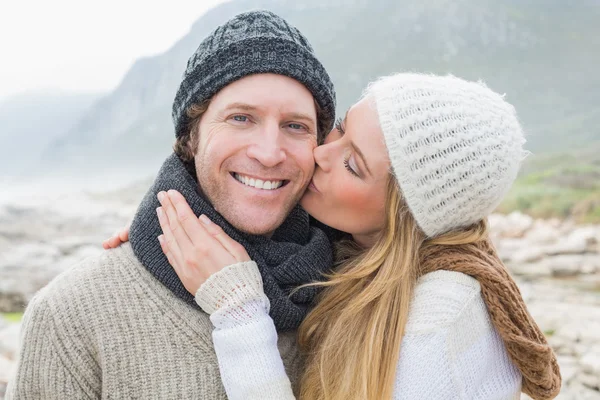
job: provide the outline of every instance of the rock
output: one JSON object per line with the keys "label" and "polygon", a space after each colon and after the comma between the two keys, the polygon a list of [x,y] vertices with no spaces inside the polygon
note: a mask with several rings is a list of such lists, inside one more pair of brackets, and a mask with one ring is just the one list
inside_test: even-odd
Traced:
{"label": "rock", "polygon": [[[556,330],[555,335],[565,340],[577,349],[580,354],[588,354],[590,345],[600,345],[600,321],[597,316],[582,317],[582,313],[574,311],[571,316],[567,316],[563,317],[563,324]],[[586,317],[590,322],[585,322]],[[598,352],[590,354],[596,354],[598,357]],[[576,320],[578,317],[583,319]],[[577,308],[571,307],[575,310]],[[600,369],[598,371],[600,374]]]}
{"label": "rock", "polygon": [[552,257],[549,257],[543,260],[542,263],[547,265],[551,269],[554,276],[559,277],[565,277],[574,276],[579,274],[584,263],[584,259],[581,255],[569,254],[563,254]]}
{"label": "rock", "polygon": [[578,380],[584,385],[589,388],[595,390],[600,390],[600,376],[582,373],[578,376]]}
{"label": "rock", "polygon": [[[557,355],[561,358],[565,358],[574,359],[573,354],[574,356],[574,351],[572,347],[568,341],[564,338],[555,334],[553,335],[546,335],[549,343],[554,350]],[[563,363],[559,362],[562,370]]]}
{"label": "rock", "polygon": [[582,274],[592,274],[600,270],[600,256],[595,254],[562,254],[549,257],[545,257],[538,261],[529,263],[523,261],[509,260],[505,262],[508,267],[515,275],[537,277],[549,276],[552,275],[556,277],[570,277]]}
{"label": "rock", "polygon": [[561,240],[553,245],[548,245],[546,253],[549,255],[572,254],[582,254],[588,251],[589,244],[589,240],[587,236],[575,231],[562,240]]}
{"label": "rock", "polygon": [[97,256],[102,253],[103,249],[99,245],[95,246],[86,245],[79,248],[71,254],[62,258],[55,266],[56,270],[55,274],[57,274],[80,262],[89,257]]}
{"label": "rock", "polygon": [[571,384],[566,387],[563,385],[563,389],[557,398],[557,400],[596,400],[600,399],[600,393],[585,386],[577,380],[580,378],[576,378]]}
{"label": "rock", "polygon": [[597,245],[600,244],[600,228],[596,226],[585,226],[574,229],[569,236],[569,240],[576,242],[584,242],[586,245],[586,250],[589,252],[594,252],[598,251]]}
{"label": "rock", "polygon": [[0,261],[0,312],[21,312],[34,294],[67,268],[88,257],[98,255],[103,251],[99,239],[95,245],[69,238],[65,240],[59,241],[59,245],[52,243],[27,243],[16,246],[12,252]]}
{"label": "rock", "polygon": [[5,384],[7,384],[9,379],[11,378],[14,371],[15,366],[15,362],[6,358],[1,355],[0,356],[0,385]]}
{"label": "rock", "polygon": [[514,254],[520,251],[524,248],[523,241],[522,239],[506,238],[497,238],[494,242],[500,257],[504,261],[510,260]]}
{"label": "rock", "polygon": [[514,212],[506,216],[499,215],[497,214],[491,215],[488,219],[491,228],[493,232],[503,238],[522,238],[528,230],[533,226],[534,218],[519,212]]}
{"label": "rock", "polygon": [[[32,290],[28,290],[21,292],[9,292],[0,286],[0,312],[22,312],[25,308],[29,300],[25,292]],[[6,281],[5,281],[5,283],[11,283]]]}
{"label": "rock", "polygon": [[564,384],[568,384],[575,378],[577,374],[579,369],[575,366],[570,365],[568,366],[560,366],[560,369],[562,380]]}
{"label": "rock", "polygon": [[580,360],[580,364],[582,368],[583,372],[585,372],[600,378],[600,349],[595,351],[589,352],[583,356]]}
{"label": "rock", "polygon": [[534,277],[547,277],[551,276],[553,272],[551,266],[547,263],[541,261],[534,263],[507,263],[510,270],[513,274],[521,276]]}
{"label": "rock", "polygon": [[557,226],[551,222],[543,220],[536,220],[533,225],[524,238],[528,242],[534,244],[540,245],[544,245],[554,243],[558,241],[562,236],[562,235]]}
{"label": "rock", "polygon": [[516,251],[511,255],[510,255],[508,261],[516,263],[527,263],[536,262],[542,260],[546,255],[546,251],[544,247],[536,246],[531,246],[526,243],[522,244],[522,248]]}
{"label": "rock", "polygon": [[61,254],[57,247],[53,245],[44,243],[25,243],[12,247],[10,251],[0,260],[0,269],[13,266],[17,266],[20,268],[39,268],[50,264],[56,260]]}
{"label": "rock", "polygon": [[101,242],[97,236],[70,236],[68,237],[63,237],[53,242],[62,255],[70,255],[77,252],[83,247],[89,246],[96,243],[96,247],[100,247]]}
{"label": "rock", "polygon": [[579,368],[577,364],[577,360],[573,357],[558,356],[557,360],[559,364],[562,378],[563,385],[568,384],[576,375],[579,370]]}
{"label": "rock", "polygon": [[16,359],[19,346],[19,339],[21,324],[9,324],[9,326],[5,328],[0,331],[0,355],[10,360],[14,360]]}

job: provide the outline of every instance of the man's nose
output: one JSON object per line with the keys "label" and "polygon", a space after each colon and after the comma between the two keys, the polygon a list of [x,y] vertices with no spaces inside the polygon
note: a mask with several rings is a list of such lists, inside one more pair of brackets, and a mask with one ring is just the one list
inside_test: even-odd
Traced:
{"label": "man's nose", "polygon": [[265,167],[274,167],[285,161],[287,157],[286,152],[281,143],[284,138],[278,124],[272,123],[266,125],[256,137],[254,141],[247,151],[248,156],[257,160]]}

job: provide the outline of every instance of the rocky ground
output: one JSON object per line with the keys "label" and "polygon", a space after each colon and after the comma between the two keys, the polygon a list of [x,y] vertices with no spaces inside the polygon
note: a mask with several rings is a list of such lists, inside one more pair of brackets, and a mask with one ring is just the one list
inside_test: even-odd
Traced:
{"label": "rocky ground", "polygon": [[[530,311],[544,331],[559,357],[563,378],[563,389],[558,399],[600,399],[600,226],[578,226],[568,222],[556,220],[534,220],[524,215],[516,213],[508,216],[495,215],[490,218],[494,239],[501,255],[518,281]],[[148,183],[100,194],[91,192],[59,195],[48,201],[48,196],[29,197],[0,205],[0,312],[21,312],[33,294],[59,273],[78,260],[101,253],[101,241],[130,220]],[[0,315],[0,400],[15,362],[18,346],[19,323],[4,321]]]}
{"label": "rocky ground", "polygon": [[531,313],[545,333],[558,356],[563,379],[563,388],[558,399],[600,399],[600,226],[577,226],[571,223],[557,220],[534,220],[527,216],[515,213],[508,216],[493,215],[490,220],[495,242],[502,257],[518,281],[524,298]]}

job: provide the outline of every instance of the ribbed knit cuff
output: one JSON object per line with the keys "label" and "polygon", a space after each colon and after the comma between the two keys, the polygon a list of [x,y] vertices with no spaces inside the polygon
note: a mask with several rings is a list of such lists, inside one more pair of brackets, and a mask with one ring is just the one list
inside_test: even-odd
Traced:
{"label": "ribbed knit cuff", "polygon": [[257,316],[264,314],[268,314],[270,305],[268,299],[264,293],[262,278],[255,262],[250,261],[231,265],[212,275],[202,284],[196,293],[195,298],[198,305],[211,316],[211,320],[217,328],[245,325],[250,322]]}

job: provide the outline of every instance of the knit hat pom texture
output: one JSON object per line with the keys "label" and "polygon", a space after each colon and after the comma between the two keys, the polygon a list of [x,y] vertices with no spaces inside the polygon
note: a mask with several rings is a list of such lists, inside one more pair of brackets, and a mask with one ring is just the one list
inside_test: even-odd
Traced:
{"label": "knit hat pom texture", "polygon": [[439,76],[411,73],[403,73],[378,79],[365,90],[365,96],[372,95],[375,101],[380,124],[383,132],[393,171],[399,183],[403,197],[420,227],[428,237],[434,237],[452,230],[471,225],[486,217],[496,208],[510,188],[516,177],[521,163],[527,153],[522,149],[525,142],[523,131],[513,106],[504,100],[504,96],[493,91],[481,82],[471,82],[452,76]]}

